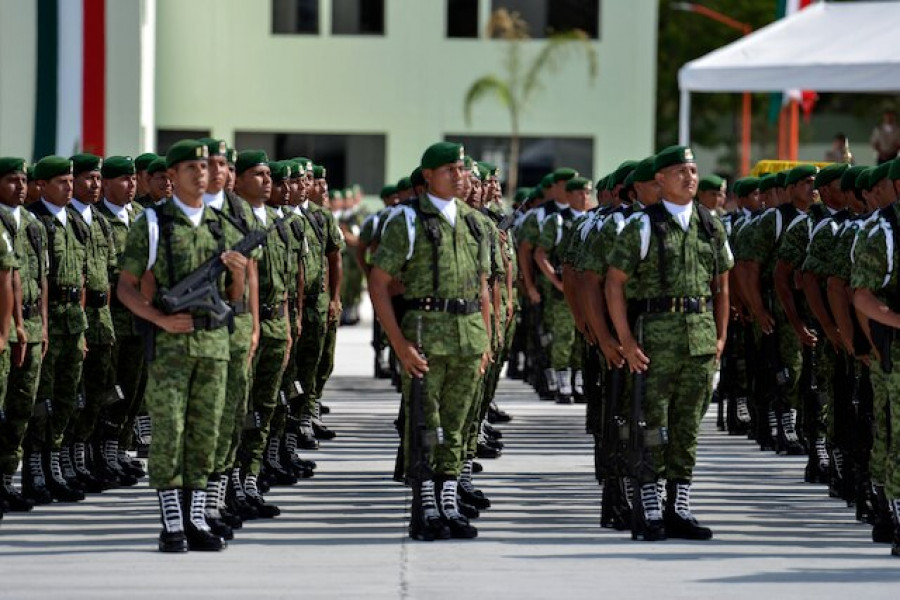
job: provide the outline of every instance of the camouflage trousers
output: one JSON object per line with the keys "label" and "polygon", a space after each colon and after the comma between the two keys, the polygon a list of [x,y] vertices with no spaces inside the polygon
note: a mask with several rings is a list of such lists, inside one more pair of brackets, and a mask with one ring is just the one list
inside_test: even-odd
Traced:
{"label": "camouflage trousers", "polygon": [[550,367],[555,370],[560,370],[570,368],[581,369],[582,352],[577,339],[574,319],[562,293],[545,279],[542,281],[547,281],[542,290],[543,302],[543,325],[545,332],[552,334],[549,350]]}
{"label": "camouflage trousers", "polygon": [[645,420],[650,430],[665,427],[668,431],[668,444],[654,446],[650,449],[651,469],[649,478],[646,471],[640,475],[641,483],[647,483],[662,478],[670,480],[691,480],[695,464],[699,430],[704,409],[709,403],[712,392],[712,383],[715,370],[714,354],[692,356],[687,335],[680,334],[680,328],[671,328],[665,323],[654,324],[647,320],[644,349],[651,362],[645,375],[646,391],[643,407]]}
{"label": "camouflage trousers", "polygon": [[144,358],[143,338],[136,335],[117,335],[117,342],[113,357],[113,367],[118,383],[121,387],[125,399],[110,406],[101,416],[101,425],[109,430],[104,435],[119,439],[120,447],[127,448],[131,447],[133,435],[133,424],[143,404],[143,399],[147,381],[147,367]]}
{"label": "camouflage trousers", "polygon": [[29,451],[58,450],[62,447],[64,433],[70,421],[77,410],[77,392],[82,373],[84,337],[83,333],[76,334],[51,334],[48,349],[42,364],[33,417],[30,422],[26,434],[25,445]]}
{"label": "camouflage trousers", "polygon": [[[424,415],[427,428],[432,431],[439,427],[443,430],[444,443],[429,450],[429,464],[437,476],[459,477],[465,450],[464,442],[466,421],[477,391],[477,387],[482,378],[479,374],[481,355],[466,356],[428,356],[429,370],[425,379]],[[410,410],[408,404],[410,396],[410,377],[405,371],[402,375],[404,410],[406,418],[404,439],[410,440]],[[409,472],[409,458],[408,445],[404,443],[406,464]]]}
{"label": "camouflage trousers", "polygon": [[66,435],[65,443],[70,444],[76,442],[88,442],[91,438],[98,423],[99,418],[104,408],[118,401],[115,389],[116,380],[112,357],[114,352],[114,346],[110,344],[94,344],[89,347],[89,351],[84,360],[82,372],[81,384],[84,402],[82,409],[78,411],[69,425]]}
{"label": "camouflage trousers", "polygon": [[[800,410],[802,406],[800,386],[800,379],[803,366],[802,351],[800,343],[780,304],[777,302],[774,314],[776,332],[780,357],[782,364],[789,369],[789,382],[785,387],[784,393],[787,406],[785,408]],[[755,331],[759,328],[754,326]]]}
{"label": "camouflage trousers", "polygon": [[4,410],[6,418],[5,422],[0,422],[0,474],[11,475],[15,473],[22,456],[22,444],[25,432],[34,410],[34,402],[40,376],[42,357],[42,343],[29,343],[26,347],[25,359],[22,367],[10,366]]}
{"label": "camouflage trousers", "polygon": [[886,402],[885,418],[886,422],[885,440],[884,471],[884,482],[886,496],[890,499],[900,499],[900,359],[900,342],[895,341],[892,346],[891,354],[893,359],[893,368],[891,373],[887,374],[883,373],[882,378],[885,390]]}
{"label": "camouflage trousers", "polygon": [[277,405],[287,346],[288,340],[262,336],[253,361],[253,373],[248,405],[248,410],[237,456],[242,468],[248,472],[259,475],[263,455],[270,430],[270,424]]}
{"label": "camouflage trousers", "polygon": [[887,384],[889,377],[886,377],[881,368],[880,363],[873,355],[869,364],[870,378],[873,394],[873,442],[869,461],[871,478],[874,483],[881,484],[885,481],[887,470],[888,442],[890,419]]}
{"label": "camouflage trousers", "polygon": [[363,284],[363,273],[355,257],[354,248],[348,248],[342,257],[343,265],[343,270],[341,290],[341,296],[343,303],[349,307],[358,305],[362,296]]}
{"label": "camouflage trousers", "polygon": [[7,341],[7,345],[0,354],[0,411],[5,410],[5,405],[7,393],[7,388],[10,369],[10,360],[11,352],[9,340]]}
{"label": "camouflage trousers", "polygon": [[251,314],[236,316],[234,332],[229,336],[229,351],[230,357],[227,368],[227,382],[224,404],[218,429],[213,472],[222,474],[234,464],[247,409],[247,401],[250,383],[250,371],[249,356],[253,326]]}
{"label": "camouflage trousers", "polygon": [[146,404],[153,423],[153,434],[148,464],[150,488],[159,489],[185,488],[190,489],[205,489],[209,475],[213,472],[219,427],[225,402],[225,390],[228,374],[228,361],[186,356],[182,353],[167,355],[158,352],[156,359],[149,365]]}
{"label": "camouflage trousers", "polygon": [[317,401],[321,396],[322,387],[333,369],[334,337],[329,338],[336,326],[327,322],[327,303],[322,300],[312,300],[313,305],[304,307],[302,319],[302,329],[300,339],[296,342],[295,363],[296,373],[304,392],[302,396],[293,400],[290,406],[290,413],[297,418],[314,415]]}

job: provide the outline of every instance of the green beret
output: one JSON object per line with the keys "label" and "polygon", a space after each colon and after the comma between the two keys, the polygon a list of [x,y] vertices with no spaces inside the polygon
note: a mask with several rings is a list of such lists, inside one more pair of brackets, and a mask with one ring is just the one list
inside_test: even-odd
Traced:
{"label": "green beret", "polygon": [[774,173],[763,174],[759,179],[759,189],[761,193],[777,187],[778,187],[777,175]]}
{"label": "green beret", "polygon": [[567,167],[563,167],[555,170],[552,174],[552,179],[553,183],[561,181],[568,181],[575,177],[579,177],[579,173],[575,170]]}
{"label": "green beret", "polygon": [[8,174],[18,172],[27,173],[26,169],[28,166],[26,161],[24,158],[12,157],[2,157],[0,160],[0,177],[4,176]]}
{"label": "green beret", "polygon": [[620,191],[625,191],[634,187],[634,171],[631,171],[625,179],[622,185],[622,190]]}
{"label": "green beret", "polygon": [[136,175],[136,167],[133,159],[129,156],[111,156],[104,161],[101,170],[101,174],[104,179],[113,179],[121,176]]}
{"label": "green beret", "polygon": [[736,196],[741,197],[745,197],[752,193],[753,191],[758,189],[761,181],[755,177],[744,177],[735,181],[733,185],[733,191]]}
{"label": "green beret", "polygon": [[487,162],[482,162],[478,163],[486,169],[488,177],[500,177],[500,171],[499,167],[491,163]]}
{"label": "green beret", "polygon": [[277,182],[290,179],[293,165],[291,161],[285,161],[270,161],[268,164],[273,182]]}
{"label": "green beret", "polygon": [[676,145],[667,147],[654,156],[654,173],[670,166],[695,162],[695,157],[690,147]]}
{"label": "green beret", "polygon": [[815,188],[818,189],[826,186],[835,181],[839,180],[844,173],[849,167],[849,165],[844,163],[837,163],[824,166],[815,177]]}
{"label": "green beret", "polygon": [[480,163],[476,163],[477,177],[483,182],[486,180],[489,174],[489,170],[484,166]]}
{"label": "green beret", "polygon": [[540,182],[539,187],[544,188],[550,188],[553,183],[553,173],[551,173],[546,175],[542,178]]}
{"label": "green beret", "polygon": [[606,190],[611,192],[614,189],[615,185],[615,178],[613,173],[611,173],[606,176]]}
{"label": "green beret", "polygon": [[291,169],[290,178],[293,179],[297,179],[305,175],[306,171],[302,163],[293,159],[285,161],[290,165]]}
{"label": "green beret", "polygon": [[599,179],[596,183],[596,189],[601,190],[601,189],[605,189],[607,184],[607,177],[609,176],[604,176],[603,178]]}
{"label": "green beret", "polygon": [[517,203],[521,203],[527,201],[530,195],[531,189],[529,188],[519,188],[515,193],[513,201]]}
{"label": "green beret", "polygon": [[789,172],[789,170],[782,170],[776,174],[776,187],[782,188],[782,189],[786,188],[787,175]]}
{"label": "green beret", "polygon": [[900,162],[896,159],[894,159],[881,164],[889,164],[888,177],[892,180],[896,180],[900,179]]}
{"label": "green beret", "polygon": [[239,154],[237,150],[233,148],[227,148],[225,156],[226,156],[226,160],[229,165],[236,166],[237,158]]}
{"label": "green beret", "polygon": [[612,176],[613,182],[612,187],[619,185],[623,185],[625,180],[630,173],[635,170],[635,169],[639,162],[631,160],[626,160],[613,172]]}
{"label": "green beret", "polygon": [[846,169],[841,177],[841,191],[851,191],[855,189],[858,175],[867,168],[863,166],[852,166]]}
{"label": "green beret", "polygon": [[410,177],[405,177],[400,179],[397,183],[395,187],[395,192],[404,191],[412,189],[413,185]]}
{"label": "green beret", "polygon": [[73,174],[73,165],[71,160],[60,156],[51,155],[43,158],[36,163],[34,167],[34,179],[38,181],[44,180],[48,181],[58,176]]}
{"label": "green beret", "polygon": [[472,170],[471,169],[477,164],[476,162],[472,157],[468,155],[464,155],[463,158],[463,164],[464,168]]}
{"label": "green beret", "polygon": [[329,197],[335,199],[343,199],[343,194],[342,190],[334,189],[336,190],[329,190]]}
{"label": "green beret", "polygon": [[143,171],[147,170],[150,164],[160,156],[153,152],[148,152],[139,155],[133,160],[136,171]]}
{"label": "green beret", "polygon": [[295,162],[302,172],[301,174],[308,171],[312,171],[313,167],[313,162],[311,159],[304,157],[295,157],[290,160]]}
{"label": "green beret", "polygon": [[652,155],[643,159],[637,163],[634,169],[634,182],[639,183],[643,183],[651,181],[654,179],[655,172],[654,167],[654,162],[655,156]]}
{"label": "green beret", "polygon": [[568,180],[565,187],[566,191],[587,190],[593,190],[592,180],[578,176],[574,176]]}
{"label": "green beret", "polygon": [[148,166],[146,170],[148,175],[153,175],[158,172],[162,172],[166,170],[167,166],[165,157],[158,157],[151,162]]}
{"label": "green beret", "polygon": [[225,156],[227,159],[228,148],[226,142],[222,140],[207,137],[198,139],[197,141],[205,145],[208,150],[208,157],[219,156]]}
{"label": "green beret", "polygon": [[720,191],[725,183],[725,180],[718,176],[713,174],[714,175],[708,175],[700,178],[698,185],[698,191]]}
{"label": "green beret", "polygon": [[34,174],[34,165],[28,165],[25,170],[27,179],[29,182],[34,181],[35,181]]}
{"label": "green beret", "polygon": [[244,172],[253,167],[260,165],[268,165],[269,161],[266,152],[262,150],[247,150],[239,153],[235,164],[235,171],[236,175],[240,175]]}
{"label": "green beret", "polygon": [[892,166],[893,160],[879,164],[870,171],[870,190],[882,180],[889,177]]}
{"label": "green beret", "polygon": [[539,185],[532,188],[531,195],[531,197],[535,199],[539,199],[544,198],[543,188]]}
{"label": "green beret", "polygon": [[464,160],[465,156],[464,147],[460,144],[449,142],[438,142],[428,147],[423,154],[421,158],[420,165],[422,169],[434,169],[446,164],[456,163],[458,161]]}
{"label": "green beret", "polygon": [[422,174],[422,167],[416,167],[410,175],[410,179],[413,186],[425,186],[426,182]]}
{"label": "green beret", "polygon": [[78,175],[82,173],[94,171],[100,171],[103,165],[103,159],[96,155],[88,153],[82,153],[71,156],[70,159],[73,165],[73,175]]}
{"label": "green beret", "polygon": [[166,169],[171,168],[181,162],[207,159],[209,155],[208,145],[199,140],[185,139],[179,141],[172,145],[166,155]]}
{"label": "green beret", "polygon": [[385,185],[381,190],[379,195],[382,200],[386,199],[390,196],[396,194],[398,191],[398,186],[392,185]]}
{"label": "green beret", "polygon": [[860,190],[870,191],[872,189],[871,180],[871,173],[873,169],[872,167],[864,167],[863,170],[858,173],[855,183],[855,187]]}
{"label": "green beret", "polygon": [[313,175],[314,179],[321,179],[326,178],[327,174],[326,167],[319,165],[313,165]]}
{"label": "green beret", "polygon": [[815,177],[818,172],[818,167],[810,164],[802,164],[804,165],[799,165],[789,170],[785,180],[785,185],[791,185],[809,177]]}

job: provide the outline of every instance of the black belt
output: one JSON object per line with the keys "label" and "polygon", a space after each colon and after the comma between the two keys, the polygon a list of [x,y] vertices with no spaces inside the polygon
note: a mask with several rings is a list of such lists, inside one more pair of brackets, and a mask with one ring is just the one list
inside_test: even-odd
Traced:
{"label": "black belt", "polygon": [[22,309],[22,319],[28,319],[37,316],[41,315],[41,299],[39,298],[32,303],[28,304],[23,304]]}
{"label": "black belt", "polygon": [[[319,292],[315,292],[317,293],[305,294],[304,296],[304,300],[307,301],[317,301],[318,297],[322,294]],[[306,302],[303,303],[306,304]]]}
{"label": "black belt", "polygon": [[80,303],[83,288],[71,286],[52,286],[48,286],[48,300],[52,303],[63,304]]}
{"label": "black belt", "polygon": [[470,315],[481,311],[481,303],[479,299],[469,300],[458,298],[444,299],[440,298],[426,297],[427,298],[410,299],[406,299],[405,303],[407,310],[421,310],[427,312],[445,312],[457,315]]}
{"label": "black belt", "polygon": [[91,308],[99,309],[107,305],[109,298],[109,291],[103,291],[87,290],[86,297],[85,306]]}
{"label": "black belt", "polygon": [[233,314],[236,316],[245,314],[249,312],[248,304],[243,301],[237,301],[235,302],[229,302],[230,307],[231,306]]}
{"label": "black belt", "polygon": [[703,296],[701,297],[661,297],[637,301],[638,308],[641,312],[650,313],[677,313],[692,314],[710,312],[712,311],[712,301],[710,297]]}
{"label": "black belt", "polygon": [[259,320],[270,320],[280,318],[285,316],[284,304],[272,305],[264,304],[259,306]]}
{"label": "black belt", "polygon": [[196,315],[192,317],[194,330],[215,330],[224,327],[229,323],[227,321],[219,321],[214,319],[208,315]]}

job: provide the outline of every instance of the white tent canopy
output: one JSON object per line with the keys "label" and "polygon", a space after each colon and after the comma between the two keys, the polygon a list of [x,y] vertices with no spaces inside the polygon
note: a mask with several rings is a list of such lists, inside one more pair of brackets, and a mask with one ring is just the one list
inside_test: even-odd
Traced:
{"label": "white tent canopy", "polygon": [[900,90],[900,46],[897,42],[897,33],[900,28],[900,2],[893,1],[871,2],[819,2],[687,64],[679,70],[679,85],[681,92],[680,139],[682,144],[689,141],[690,92],[771,92],[792,89],[806,89],[825,92],[880,92]]}

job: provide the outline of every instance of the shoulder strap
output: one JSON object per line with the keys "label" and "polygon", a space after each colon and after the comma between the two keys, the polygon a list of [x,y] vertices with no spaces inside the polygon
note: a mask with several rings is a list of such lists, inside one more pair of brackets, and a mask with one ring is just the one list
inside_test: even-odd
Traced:
{"label": "shoulder strap", "polygon": [[56,273],[57,259],[54,252],[55,246],[55,235],[58,222],[52,214],[41,201],[37,201],[28,206],[28,210],[38,218],[44,227],[48,237],[48,253],[50,273]]}
{"label": "shoulder strap", "polygon": [[12,214],[6,210],[0,209],[0,220],[12,239],[15,239],[18,233],[14,218]]}
{"label": "shoulder strap", "polygon": [[432,270],[433,294],[436,298],[438,294],[439,276],[439,248],[441,240],[441,234],[438,214],[429,214],[422,211],[419,199],[415,198],[409,205],[414,211],[417,218],[421,220],[427,237],[431,244],[432,250]]}
{"label": "shoulder strap", "polygon": [[[717,276],[719,271],[718,252],[718,246],[721,242],[719,239],[718,232],[715,226],[714,218],[710,210],[698,202],[695,204],[701,224],[701,229],[706,232],[707,240],[711,247],[713,263],[713,279]],[[715,293],[717,296],[720,290],[717,286]]]}
{"label": "shoulder strap", "polygon": [[38,280],[42,279],[47,275],[44,272],[45,261],[43,259],[41,232],[41,224],[37,221],[26,224],[25,232],[29,242],[34,252],[38,259]]}
{"label": "shoulder strap", "polygon": [[108,239],[111,234],[111,227],[105,215],[101,214],[99,209],[92,207],[91,209],[94,213],[94,218],[97,219],[100,226],[103,231],[104,236]]}
{"label": "shoulder strap", "polygon": [[68,214],[68,218],[72,224],[73,233],[80,244],[84,245],[90,236],[90,227],[78,211],[67,207],[66,210]]}
{"label": "shoulder strap", "polygon": [[174,266],[174,256],[171,239],[174,231],[174,215],[171,214],[171,205],[160,210],[155,210],[159,226],[160,236],[163,242],[167,265],[168,286],[175,286],[176,280]]}
{"label": "shoulder strap", "polygon": [[668,284],[666,265],[667,265],[664,240],[668,232],[667,211],[661,203],[658,203],[645,208],[644,212],[649,218],[651,226],[651,232],[657,239],[658,270],[662,287],[666,288]]}
{"label": "shoulder strap", "polygon": [[245,210],[241,200],[235,195],[225,191],[224,197],[229,207],[231,215],[223,211],[218,211],[224,216],[240,231],[242,235],[247,235],[250,229],[249,223],[247,222]]}

